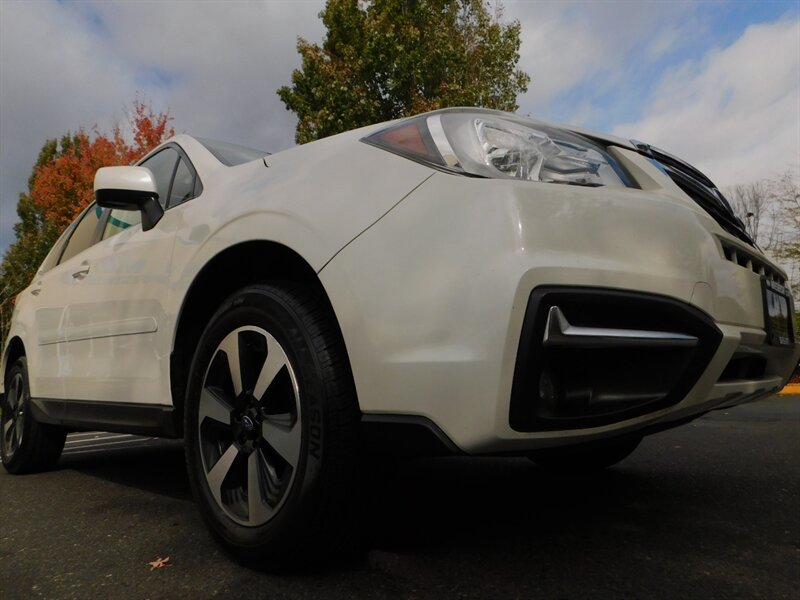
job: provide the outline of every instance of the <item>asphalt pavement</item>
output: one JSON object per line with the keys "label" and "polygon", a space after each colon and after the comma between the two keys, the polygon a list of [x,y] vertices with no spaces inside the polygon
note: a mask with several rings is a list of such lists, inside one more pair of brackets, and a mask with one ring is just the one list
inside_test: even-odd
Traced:
{"label": "asphalt pavement", "polygon": [[[108,434],[71,435],[57,471],[17,477],[0,472],[0,599],[9,600],[35,598],[272,598],[472,598],[613,599],[617,598],[798,599],[800,587],[800,396],[786,396],[711,414],[682,427],[647,438],[628,460],[597,476],[576,480],[552,478],[524,458],[459,458],[408,462],[366,487],[360,535],[365,549],[304,572],[278,575],[241,566],[220,551],[207,534],[190,497],[180,443]],[[148,563],[169,557],[164,566],[152,570]]]}

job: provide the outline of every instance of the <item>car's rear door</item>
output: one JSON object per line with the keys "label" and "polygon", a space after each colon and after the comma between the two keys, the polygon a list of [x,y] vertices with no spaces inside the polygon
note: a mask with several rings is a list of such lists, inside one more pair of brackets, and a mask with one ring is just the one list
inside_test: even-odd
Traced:
{"label": "car's rear door", "polygon": [[[66,335],[70,369],[64,383],[67,397],[72,400],[122,404],[169,405],[169,358],[171,342],[171,318],[163,308],[168,295],[171,259],[178,217],[174,212],[167,210],[157,226],[147,231],[142,230],[139,212],[115,210],[107,216],[99,242],[80,255],[80,267],[86,270],[84,276],[73,280],[70,292]],[[152,170],[161,202],[168,209],[173,182],[176,189],[172,196],[186,199],[196,192],[194,170],[187,168],[188,161],[176,146],[168,146],[140,164]]]}

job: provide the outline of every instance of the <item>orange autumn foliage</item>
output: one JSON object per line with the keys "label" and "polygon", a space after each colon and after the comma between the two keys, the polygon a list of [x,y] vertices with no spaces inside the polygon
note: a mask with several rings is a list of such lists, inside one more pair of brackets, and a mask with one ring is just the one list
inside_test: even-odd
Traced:
{"label": "orange autumn foliage", "polygon": [[120,128],[115,128],[110,136],[104,135],[95,128],[92,136],[83,129],[71,136],[65,136],[61,141],[61,152],[55,159],[36,168],[31,181],[30,196],[34,204],[41,209],[45,219],[54,225],[60,232],[93,200],[93,179],[97,169],[106,166],[131,164],[168,138],[174,135],[174,128],[168,126],[172,118],[168,113],[156,113],[142,101],[134,100],[134,111],[130,118],[133,142],[129,144],[125,139]]}

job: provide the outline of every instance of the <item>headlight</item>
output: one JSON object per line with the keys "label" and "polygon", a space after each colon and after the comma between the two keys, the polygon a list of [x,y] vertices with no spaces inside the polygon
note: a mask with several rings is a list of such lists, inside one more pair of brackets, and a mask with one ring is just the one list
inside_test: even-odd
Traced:
{"label": "headlight", "polygon": [[506,113],[468,109],[450,109],[411,118],[370,135],[364,141],[414,160],[460,174],[492,178],[504,178],[588,186],[630,186],[630,179],[614,158],[600,145],[584,137],[571,132]]}

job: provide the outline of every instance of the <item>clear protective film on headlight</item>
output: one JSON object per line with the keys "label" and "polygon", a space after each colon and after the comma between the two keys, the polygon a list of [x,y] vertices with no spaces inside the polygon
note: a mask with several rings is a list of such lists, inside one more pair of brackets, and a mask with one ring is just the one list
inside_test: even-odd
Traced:
{"label": "clear protective film on headlight", "polygon": [[476,176],[589,186],[630,186],[629,179],[624,171],[602,146],[586,138],[568,131],[505,113],[482,111],[445,110],[407,120],[366,138],[367,142],[450,171]]}

